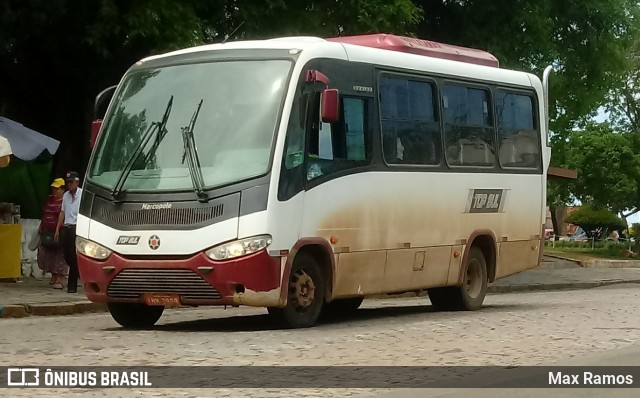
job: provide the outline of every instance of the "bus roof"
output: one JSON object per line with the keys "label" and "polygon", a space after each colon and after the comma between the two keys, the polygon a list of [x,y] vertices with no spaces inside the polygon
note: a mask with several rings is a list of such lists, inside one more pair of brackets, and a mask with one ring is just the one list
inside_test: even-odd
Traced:
{"label": "bus roof", "polygon": [[499,67],[499,62],[497,58],[488,52],[476,49],[469,48],[445,44],[432,41],[392,35],[390,34],[373,34],[369,35],[347,36],[342,37],[326,38],[327,41],[339,42],[387,50],[411,53],[413,54],[458,61],[494,67]]}
{"label": "bus roof", "polygon": [[[313,57],[339,56],[357,62],[367,62],[392,67],[396,67],[478,79],[489,81],[500,81],[522,86],[538,86],[539,78],[531,73],[500,68],[498,60],[488,52],[429,41],[384,34],[325,38],[305,36],[284,37],[261,40],[238,41],[187,48],[164,54],[151,56],[142,60],[138,64],[157,59],[168,57],[221,50],[244,49],[249,50],[268,49],[295,50],[305,52],[310,51]],[[396,56],[388,56],[394,51]]]}
{"label": "bus roof", "polygon": [[162,58],[168,56],[204,51],[211,51],[223,49],[278,49],[297,48],[301,50],[324,43],[332,42],[414,54],[430,57],[463,62],[487,66],[499,67],[499,60],[490,53],[481,50],[445,44],[432,41],[399,36],[388,34],[371,34],[367,35],[348,36],[325,38],[303,36],[285,37],[261,40],[240,41],[217,44],[212,44],[182,49],[168,53],[148,57],[141,61]]}

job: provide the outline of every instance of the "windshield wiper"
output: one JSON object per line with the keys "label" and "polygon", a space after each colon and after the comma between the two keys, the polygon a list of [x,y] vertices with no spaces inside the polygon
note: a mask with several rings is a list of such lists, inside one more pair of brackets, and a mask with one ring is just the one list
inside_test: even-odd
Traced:
{"label": "windshield wiper", "polygon": [[167,132],[165,127],[172,108],[173,100],[173,96],[171,96],[164,113],[163,117],[160,122],[152,122],[143,135],[141,141],[135,149],[133,155],[129,158],[117,180],[110,194],[115,198],[121,193],[121,190],[135,162],[140,156],[143,150],[147,145],[154,133],[159,132],[159,135],[156,141],[153,145],[150,152],[145,157],[145,165],[148,160],[151,153],[154,153],[162,139],[163,139]]}
{"label": "windshield wiper", "polygon": [[203,103],[203,99],[201,99],[196,110],[187,126],[181,128],[184,149],[182,157],[182,163],[183,165],[186,157],[190,173],[193,186],[196,193],[200,201],[205,201],[208,199],[208,195],[204,191],[204,180],[202,174],[200,161],[198,155],[193,132],[199,112]]}

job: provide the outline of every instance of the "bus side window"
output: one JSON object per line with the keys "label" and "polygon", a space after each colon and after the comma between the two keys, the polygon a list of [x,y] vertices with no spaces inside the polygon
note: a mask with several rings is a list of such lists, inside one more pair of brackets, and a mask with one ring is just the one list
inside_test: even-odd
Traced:
{"label": "bus side window", "polygon": [[410,80],[405,77],[383,76],[380,81],[380,111],[382,124],[383,146],[383,151],[386,162],[390,164],[435,165],[440,163],[440,130],[436,106],[434,85],[429,82],[417,80]]}
{"label": "bus side window", "polygon": [[464,166],[493,166],[495,162],[495,148],[493,136],[493,129],[490,109],[489,94],[487,90],[469,87],[459,84],[448,83],[443,86],[443,102],[445,129],[445,137],[447,161],[449,165]]}
{"label": "bus side window", "polygon": [[368,164],[371,159],[370,146],[371,134],[368,127],[368,99],[361,98],[343,97],[341,103],[341,118],[339,122],[331,124],[323,123],[319,120],[319,106],[314,115],[314,119],[309,136],[309,146],[307,166],[307,180],[311,180],[324,175],[328,175],[343,170]]}

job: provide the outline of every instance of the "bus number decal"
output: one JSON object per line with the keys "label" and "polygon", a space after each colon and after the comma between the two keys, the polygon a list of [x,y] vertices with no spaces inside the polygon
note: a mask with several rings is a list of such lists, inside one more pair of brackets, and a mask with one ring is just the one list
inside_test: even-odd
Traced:
{"label": "bus number decal", "polygon": [[504,195],[505,191],[501,189],[474,189],[470,191],[469,202],[467,206],[467,213],[497,213],[502,211]]}
{"label": "bus number decal", "polygon": [[117,240],[117,245],[137,245],[139,242],[140,236],[119,236]]}

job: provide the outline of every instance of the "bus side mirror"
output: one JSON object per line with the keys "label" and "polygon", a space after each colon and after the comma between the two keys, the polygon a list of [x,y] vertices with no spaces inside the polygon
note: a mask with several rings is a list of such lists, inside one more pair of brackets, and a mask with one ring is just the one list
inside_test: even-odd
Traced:
{"label": "bus side mirror", "polygon": [[336,89],[325,89],[321,95],[321,118],[322,122],[327,123],[336,123],[339,119],[339,91]]}
{"label": "bus side mirror", "polygon": [[102,120],[98,119],[93,121],[92,124],[91,128],[90,147],[92,149],[94,148],[96,140],[102,124]]}
{"label": "bus side mirror", "polygon": [[[101,116],[100,114],[101,112],[103,117],[105,113],[100,111],[107,99],[110,101],[118,85],[114,85],[105,89],[96,96],[94,103],[94,119],[98,120]],[[106,103],[108,106],[108,101]]]}

